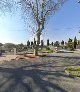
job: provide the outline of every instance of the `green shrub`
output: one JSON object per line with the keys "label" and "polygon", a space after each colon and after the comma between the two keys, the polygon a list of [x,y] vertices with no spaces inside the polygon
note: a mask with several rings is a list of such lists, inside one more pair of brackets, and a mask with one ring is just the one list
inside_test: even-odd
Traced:
{"label": "green shrub", "polygon": [[54,51],[52,50],[48,47],[46,47],[42,48],[41,50],[38,50],[44,53],[48,52],[46,53],[52,53]]}
{"label": "green shrub", "polygon": [[65,49],[68,49],[68,46],[64,46]]}
{"label": "green shrub", "polygon": [[48,47],[46,47],[46,50],[50,50],[50,48]]}

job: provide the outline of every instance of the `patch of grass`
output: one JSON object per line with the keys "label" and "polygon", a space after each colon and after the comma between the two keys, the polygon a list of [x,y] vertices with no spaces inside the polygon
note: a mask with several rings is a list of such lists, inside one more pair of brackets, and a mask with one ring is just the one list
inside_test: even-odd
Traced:
{"label": "patch of grass", "polygon": [[75,77],[80,77],[80,67],[70,67],[65,69],[68,73],[70,75],[77,76]]}
{"label": "patch of grass", "polygon": [[40,51],[40,52],[45,53],[52,53],[54,51],[48,48],[42,48]]}
{"label": "patch of grass", "polygon": [[75,68],[69,67],[71,68],[66,68],[66,70],[71,71],[80,71],[80,67],[75,67],[77,68],[73,67]]}

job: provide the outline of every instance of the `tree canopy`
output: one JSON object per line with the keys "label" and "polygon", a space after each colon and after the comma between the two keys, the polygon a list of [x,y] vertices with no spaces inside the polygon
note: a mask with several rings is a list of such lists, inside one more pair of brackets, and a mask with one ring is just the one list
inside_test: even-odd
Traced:
{"label": "tree canopy", "polygon": [[11,11],[13,4],[13,0],[0,0],[0,12],[2,12],[7,11],[7,12]]}
{"label": "tree canopy", "polygon": [[32,21],[33,19],[36,24],[36,32],[37,44],[35,46],[35,55],[39,54],[38,53],[38,50],[40,42],[40,37],[44,28],[45,28],[45,25],[50,16],[51,15],[55,13],[64,3],[66,0],[19,0],[18,3],[20,6],[21,4],[21,7],[24,12],[24,13],[26,16],[29,15],[28,18],[32,19]]}

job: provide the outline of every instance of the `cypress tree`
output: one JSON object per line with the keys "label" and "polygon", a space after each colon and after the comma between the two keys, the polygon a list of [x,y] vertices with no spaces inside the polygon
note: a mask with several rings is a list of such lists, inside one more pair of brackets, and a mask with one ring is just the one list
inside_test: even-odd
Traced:
{"label": "cypress tree", "polygon": [[49,38],[47,41],[47,46],[49,46]]}
{"label": "cypress tree", "polygon": [[33,41],[31,41],[31,47],[33,45]]}
{"label": "cypress tree", "polygon": [[62,39],[61,45],[64,45],[64,41]]}
{"label": "cypress tree", "polygon": [[53,47],[53,42],[51,44]]}
{"label": "cypress tree", "polygon": [[41,42],[41,46],[44,46],[44,43],[42,39]]}
{"label": "cypress tree", "polygon": [[27,46],[30,46],[30,43],[28,39],[27,44]]}
{"label": "cypress tree", "polygon": [[77,44],[77,40],[75,35],[74,42],[74,49],[76,49]]}

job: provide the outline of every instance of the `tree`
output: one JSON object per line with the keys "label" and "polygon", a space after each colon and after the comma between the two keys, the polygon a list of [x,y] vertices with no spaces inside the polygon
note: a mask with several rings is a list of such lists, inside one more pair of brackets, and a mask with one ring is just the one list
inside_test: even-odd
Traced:
{"label": "tree", "polygon": [[64,41],[62,39],[61,45],[63,46],[64,45]]}
{"label": "tree", "polygon": [[40,37],[42,33],[43,29],[44,30],[46,22],[47,22],[49,16],[57,11],[60,7],[61,6],[63,5],[66,0],[21,0],[18,2],[22,7],[22,8],[24,11],[27,17],[28,14],[31,14],[29,16],[32,20],[33,18],[37,27],[36,33],[37,43],[35,46],[34,51],[35,49],[35,53],[33,54],[38,55],[38,51],[40,42]]}
{"label": "tree", "polygon": [[69,38],[68,43],[68,47],[71,49],[69,50],[74,50],[74,47],[73,40]]}
{"label": "tree", "polygon": [[19,43],[21,44],[17,44],[16,47],[17,51],[19,51],[19,52],[24,50],[26,47],[26,46],[22,44],[24,43]]}
{"label": "tree", "polygon": [[54,46],[59,47],[60,45],[59,41],[56,41],[54,44]]}
{"label": "tree", "polygon": [[16,47],[15,44],[11,43],[5,43],[4,46],[8,51],[12,51],[11,50]]}
{"label": "tree", "polygon": [[53,42],[51,44],[53,47]]}
{"label": "tree", "polygon": [[1,44],[0,42],[0,47],[3,46],[2,42]]}
{"label": "tree", "polygon": [[47,46],[49,46],[49,39],[47,39]]}
{"label": "tree", "polygon": [[30,45],[30,41],[28,39],[27,44],[28,48]]}
{"label": "tree", "polygon": [[1,50],[3,45],[4,44],[0,43],[0,52]]}
{"label": "tree", "polygon": [[31,41],[31,46],[33,46],[33,41]]}
{"label": "tree", "polygon": [[74,49],[76,49],[77,44],[77,40],[75,35],[74,42]]}
{"label": "tree", "polygon": [[41,42],[41,46],[44,46],[44,43],[42,39]]}
{"label": "tree", "polygon": [[80,40],[78,40],[78,45],[80,45]]}
{"label": "tree", "polygon": [[64,47],[64,41],[62,39],[61,44],[63,50]]}
{"label": "tree", "polygon": [[36,44],[36,42],[35,37],[34,39],[34,48]]}
{"label": "tree", "polygon": [[4,14],[5,10],[7,12],[11,12],[11,11],[13,4],[13,0],[0,0],[0,12],[2,13],[3,12]]}

